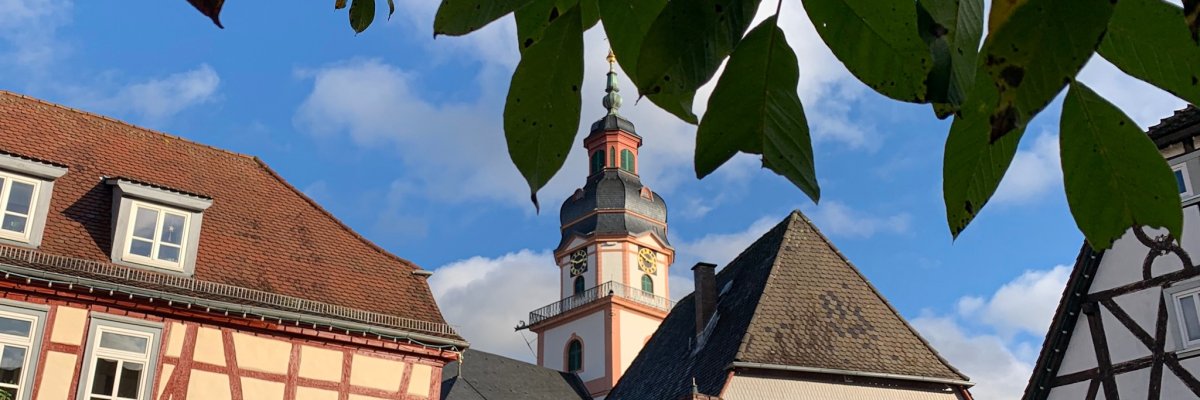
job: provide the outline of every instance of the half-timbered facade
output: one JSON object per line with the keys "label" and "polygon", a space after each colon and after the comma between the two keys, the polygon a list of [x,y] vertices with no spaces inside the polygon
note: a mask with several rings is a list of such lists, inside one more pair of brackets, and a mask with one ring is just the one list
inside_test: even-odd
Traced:
{"label": "half-timbered facade", "polygon": [[1131,229],[1107,251],[1099,252],[1084,244],[1068,282],[1025,394],[1027,400],[1062,399],[1200,399],[1200,309],[1200,270],[1191,255],[1200,254],[1200,196],[1196,196],[1200,183],[1200,137],[1200,110],[1189,106],[1150,129],[1149,133],[1174,171],[1180,192],[1184,218],[1184,238],[1174,238],[1164,231],[1140,227]]}
{"label": "half-timbered facade", "polygon": [[466,344],[444,321],[425,281],[429,273],[360,237],[254,157],[232,153],[99,116],[7,92],[0,92],[0,400],[280,399],[345,400],[439,398],[442,366],[457,359]]}

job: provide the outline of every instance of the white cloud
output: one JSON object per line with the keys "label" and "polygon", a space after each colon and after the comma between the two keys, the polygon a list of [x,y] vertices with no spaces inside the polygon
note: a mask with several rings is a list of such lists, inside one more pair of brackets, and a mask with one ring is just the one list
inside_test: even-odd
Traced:
{"label": "white cloud", "polygon": [[948,315],[936,315],[926,312],[911,322],[942,356],[968,376],[978,385],[971,390],[977,399],[1019,399],[1030,376],[1042,338],[1046,333],[1070,271],[1070,266],[1059,265],[1046,270],[1028,270],[1002,286],[989,296],[969,296],[960,298],[955,307],[956,313]]}
{"label": "white cloud", "polygon": [[726,233],[710,233],[701,237],[691,240],[672,238],[676,251],[676,260],[671,269],[670,282],[670,298],[677,300],[694,291],[694,285],[691,268],[698,262],[706,262],[716,264],[719,268],[723,268],[738,255],[783,219],[783,217],[765,216],[753,222],[744,230]]}
{"label": "white cloud", "polygon": [[1158,88],[1126,74],[1104,59],[1095,55],[1079,74],[1078,79],[1117,106],[1136,122],[1140,126],[1144,128],[1157,124],[1159,120],[1172,115],[1174,111],[1187,106],[1185,102]]}
{"label": "white cloud", "polygon": [[954,319],[946,317],[922,316],[910,322],[935,349],[954,366],[972,379],[977,384],[970,389],[973,396],[980,399],[1013,400],[1020,399],[1026,383],[1031,375],[1032,363],[1020,359],[1001,337],[988,334],[969,334]]}
{"label": "white cloud", "polygon": [[1053,189],[1061,188],[1062,176],[1058,136],[1049,132],[1043,132],[1035,138],[1032,146],[1018,151],[996,192],[991,199],[992,204],[1019,204],[1028,203],[1042,198]]}
{"label": "white cloud", "polygon": [[869,215],[853,209],[840,202],[827,200],[814,207],[812,211],[807,213],[815,223],[821,231],[831,236],[838,236],[862,238],[869,238],[878,233],[904,234],[910,231],[911,216],[906,213],[882,216]]}
{"label": "white cloud", "polygon": [[535,252],[527,249],[495,258],[475,257],[450,263],[436,269],[429,282],[432,291],[445,318],[475,348],[530,362],[536,362],[536,336],[528,331],[514,332],[514,327],[522,320],[527,320],[528,312],[545,305],[561,296],[553,256],[547,251]]}
{"label": "white cloud", "polygon": [[976,320],[991,326],[1003,335],[1011,335],[1022,331],[1034,335],[1044,335],[1048,328],[1054,313],[1054,306],[1058,303],[1072,268],[1066,265],[1059,265],[1049,270],[1027,270],[1022,275],[999,288],[990,298],[976,297],[965,297],[959,300],[957,309],[961,317]]}
{"label": "white cloud", "polygon": [[56,33],[59,28],[70,22],[73,5],[70,1],[58,0],[0,0],[0,42],[8,45],[0,48],[0,63],[13,65],[34,73],[40,73],[44,67],[59,58],[63,57],[68,48],[56,38]]}
{"label": "white cloud", "polygon": [[86,108],[98,110],[102,112],[128,115],[141,123],[155,127],[160,126],[179,113],[188,108],[217,101],[220,78],[214,69],[207,64],[202,64],[192,70],[171,74],[167,76],[131,83],[120,87],[110,94],[106,94],[103,90],[92,87],[72,86],[68,84],[61,85],[59,89],[69,93],[75,102]]}

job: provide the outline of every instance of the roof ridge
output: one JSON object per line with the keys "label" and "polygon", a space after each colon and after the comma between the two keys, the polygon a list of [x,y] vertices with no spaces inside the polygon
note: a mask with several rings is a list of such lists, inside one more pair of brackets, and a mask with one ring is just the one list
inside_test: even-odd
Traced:
{"label": "roof ridge", "polygon": [[[798,209],[792,211],[789,219],[795,221],[797,218],[807,224],[822,242],[848,266],[867,286],[871,291],[900,321],[939,361],[953,372],[958,375],[964,380],[970,380],[970,378],[951,364],[915,329],[866,277],[820,230],[820,229]],[[764,293],[766,288],[764,284]]]}
{"label": "roof ridge", "polygon": [[49,106],[99,119],[138,130],[147,132],[182,142],[189,145],[204,148],[240,158],[249,159],[255,158],[254,156],[225,149],[202,143],[158,130],[141,126],[128,122],[81,109],[63,105],[44,100],[27,95],[10,91],[4,89],[0,89],[0,96],[8,96],[17,98],[47,106]]}
{"label": "roof ridge", "polygon": [[[771,265],[762,281],[762,287],[757,291],[758,297],[754,303],[754,309],[745,327],[741,329],[738,349],[734,356],[734,360],[741,360],[750,343],[747,341],[749,328],[755,324],[761,314],[759,312],[762,307],[762,297],[769,281],[771,273],[778,267],[780,258],[779,255],[782,252],[787,234],[791,227],[792,219],[790,215],[778,223],[742,252],[746,253],[758,243],[774,233],[782,227],[782,231],[778,233],[779,237],[779,244],[771,254]],[[738,259],[736,258],[725,266],[727,267],[732,264]],[[738,257],[742,257],[740,253]]]}

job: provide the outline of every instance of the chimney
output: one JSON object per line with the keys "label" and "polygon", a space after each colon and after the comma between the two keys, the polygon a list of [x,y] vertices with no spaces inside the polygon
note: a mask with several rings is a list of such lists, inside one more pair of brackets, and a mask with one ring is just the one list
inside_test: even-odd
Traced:
{"label": "chimney", "polygon": [[715,286],[715,264],[700,262],[693,267],[695,288],[693,296],[694,297],[696,321],[696,331],[695,333],[698,337],[704,330],[715,309],[717,293]]}

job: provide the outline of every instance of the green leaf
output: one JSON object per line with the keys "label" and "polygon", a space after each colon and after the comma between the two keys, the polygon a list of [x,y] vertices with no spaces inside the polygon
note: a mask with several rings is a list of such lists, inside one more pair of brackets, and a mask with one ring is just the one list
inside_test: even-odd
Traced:
{"label": "green leaf", "polygon": [[666,4],[667,0],[604,0],[598,2],[600,17],[611,47],[624,71],[636,82],[637,64],[637,58],[641,49],[643,38],[654,21]]}
{"label": "green leaf", "polygon": [[711,79],[725,57],[729,55],[751,23],[760,0],[681,0],[669,2],[651,25],[644,38],[637,60],[637,72],[632,75],[640,93],[665,110],[690,123],[697,123],[697,118],[691,108],[696,90]]}
{"label": "green leaf", "polygon": [[512,77],[504,111],[504,129],[510,157],[529,184],[534,205],[538,207],[536,194],[563,165],[579,126],[581,107],[580,89],[583,77],[583,43],[580,8],[576,6],[568,10],[545,29],[543,39],[526,48]]}
{"label": "green leaf", "polygon": [[1120,0],[1108,25],[1108,31],[1098,49],[1098,53],[1126,73],[1150,83],[1194,104],[1200,104],[1200,48],[1192,40],[1186,25],[1172,22],[1183,19],[1183,10],[1178,6],[1159,0]]}
{"label": "green leaf", "polygon": [[188,0],[189,3],[204,15],[209,17],[212,22],[219,28],[223,29],[223,25],[220,21],[220,13],[223,7],[224,0]]}
{"label": "green leaf", "polygon": [[335,10],[337,9],[341,9],[345,8],[347,4],[347,0],[335,0]]}
{"label": "green leaf", "polygon": [[547,27],[562,17],[564,12],[580,4],[580,0],[534,0],[533,2],[517,10],[514,14],[516,23],[518,42],[518,49],[523,53],[525,49],[541,41]]}
{"label": "green leaf", "polygon": [[1172,171],[1147,135],[1128,117],[1117,108],[1081,83],[1073,82],[1063,105],[1060,129],[1060,145],[1064,182],[1069,206],[1076,222],[1093,249],[1106,250],[1132,226],[1164,227],[1176,238],[1181,238],[1183,221],[1179,195]]}
{"label": "green leaf", "polygon": [[1085,5],[1075,1],[1055,0],[1029,0],[1013,11],[1008,20],[988,37],[981,52],[982,69],[986,76],[990,76],[999,93],[999,100],[992,114],[991,141],[995,140],[1023,126],[1047,105],[1078,72],[1092,55],[1103,36],[1114,8],[1114,2],[1106,1],[1089,2]]}
{"label": "green leaf", "polygon": [[1183,0],[1185,21],[1191,34],[1192,40],[1200,45],[1200,0]]}
{"label": "green leaf", "polygon": [[917,4],[918,14],[918,26],[922,38],[930,48],[933,61],[933,67],[927,80],[929,90],[927,100],[932,102],[938,118],[945,118],[954,113],[966,99],[967,92],[974,80],[982,29],[982,0],[919,0]]}
{"label": "green leaf", "polygon": [[1030,0],[994,0],[989,12],[988,25],[988,33],[994,33],[1005,24],[1016,9]]}
{"label": "green leaf", "polygon": [[353,0],[351,4],[349,12],[350,24],[356,33],[360,33],[367,29],[374,19],[376,8],[374,0]]}
{"label": "green leaf", "polygon": [[496,20],[512,12],[533,2],[533,0],[442,0],[434,19],[434,36],[440,35],[461,36],[479,29]]}
{"label": "green leaf", "polygon": [[387,0],[389,10],[388,15],[388,19],[389,21],[392,15],[393,15],[395,11],[395,7],[394,0]]}
{"label": "green leaf", "polygon": [[784,37],[784,33],[776,25],[776,16],[764,21],[743,39],[733,53],[709,100],[708,109],[698,129],[695,159],[695,166],[698,178],[703,178],[729,159],[738,151],[763,155],[764,166],[784,176],[815,201],[819,201],[820,189],[816,179],[811,141],[802,105],[797,93],[799,70],[796,56]]}
{"label": "green leaf", "polygon": [[580,0],[581,8],[582,30],[587,31],[598,23],[600,19],[599,4],[600,0]]}
{"label": "green leaf", "polygon": [[1024,125],[994,141],[990,139],[991,124],[990,117],[1000,96],[990,78],[984,74],[977,74],[975,83],[968,99],[954,119],[945,146],[943,166],[943,192],[949,228],[955,239],[965,229],[994,193],[1015,155],[1020,138],[1024,132]]}
{"label": "green leaf", "polygon": [[879,93],[897,100],[919,103],[926,102],[927,89],[925,81],[933,66],[929,46],[923,43],[917,29],[916,4],[911,0],[807,0],[802,3],[818,33],[836,56],[855,77]]}

